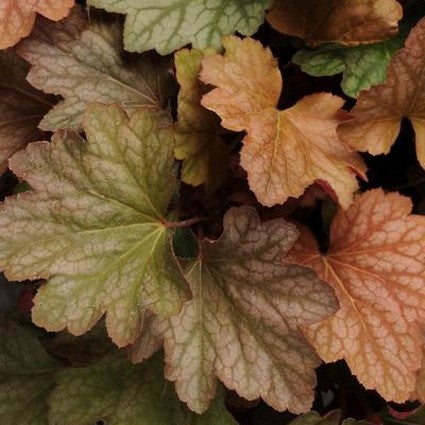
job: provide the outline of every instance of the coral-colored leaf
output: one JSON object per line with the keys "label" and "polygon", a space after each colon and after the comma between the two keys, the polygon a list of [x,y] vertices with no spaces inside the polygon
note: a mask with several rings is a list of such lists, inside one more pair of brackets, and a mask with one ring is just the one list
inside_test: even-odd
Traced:
{"label": "coral-colored leaf", "polygon": [[119,345],[127,345],[137,336],[140,318],[147,306],[160,315],[176,314],[187,297],[186,284],[171,250],[170,239],[172,232],[163,225],[163,218],[176,187],[176,178],[173,163],[174,138],[172,127],[163,125],[150,110],[139,110],[129,120],[121,108],[96,105],[90,107],[86,116],[84,129],[87,136],[87,141],[70,132],[56,134],[52,143],[40,142],[31,144],[11,158],[11,169],[29,183],[32,189],[6,201],[0,212],[0,264],[10,278],[19,280],[41,278],[51,278],[38,292],[32,313],[34,322],[56,332],[66,327],[74,334],[82,334],[92,327],[105,312],[109,335]]}
{"label": "coral-colored leaf", "polygon": [[218,241],[204,240],[201,245],[199,258],[186,264],[186,273],[194,298],[184,306],[180,314],[172,317],[167,325],[150,323],[149,336],[139,341],[139,347],[133,347],[133,358],[144,358],[146,354],[138,356],[136,350],[146,351],[146,344],[154,350],[158,338],[159,328],[163,327],[166,358],[166,377],[175,382],[178,395],[194,411],[203,412],[214,397],[218,379],[249,401],[261,397],[278,411],[287,409],[299,413],[308,411],[313,400],[313,390],[316,381],[313,368],[318,365],[318,358],[300,332],[299,326],[317,322],[336,310],[337,305],[332,290],[305,267],[281,265],[280,260],[292,246],[298,235],[296,227],[280,219],[261,223],[255,210],[249,206],[229,210],[224,219],[224,233]]}
{"label": "coral-colored leaf", "polygon": [[267,21],[278,31],[305,39],[310,44],[315,45],[325,42],[336,42],[346,44],[357,44],[377,42],[395,35],[398,29],[398,22],[402,16],[402,6],[395,0],[275,0],[267,14]]}
{"label": "coral-colored leaf", "polygon": [[70,10],[74,4],[74,0],[2,0],[0,3],[0,50],[15,45],[20,39],[29,35],[33,27],[37,13],[42,15],[51,20],[57,21],[67,16]]}
{"label": "coral-colored leaf", "polygon": [[218,117],[212,112],[204,108],[200,103],[203,94],[207,91],[205,86],[198,79],[202,61],[204,55],[211,55],[212,51],[203,52],[195,49],[190,50],[184,49],[175,54],[176,77],[180,87],[178,98],[178,120],[175,127],[176,131],[176,143],[175,154],[177,159],[183,160],[181,175],[183,181],[194,186],[205,184],[207,190],[212,191],[218,186],[226,175],[227,167],[229,160],[229,149],[219,135],[220,126]]}
{"label": "coral-colored leaf", "polygon": [[341,308],[335,315],[316,325],[309,327],[306,334],[324,360],[328,362],[345,359],[352,371],[366,388],[375,389],[388,400],[404,401],[409,397],[415,386],[417,372],[421,363],[421,341],[418,320],[425,319],[425,217],[411,214],[411,201],[397,193],[387,194],[378,189],[357,196],[352,206],[346,211],[338,210],[331,227],[329,252],[325,255],[320,255],[316,242],[311,234],[305,230],[290,257],[295,263],[310,266],[335,289]]}
{"label": "coral-colored leaf", "polygon": [[399,133],[402,118],[406,117],[410,119],[416,134],[416,149],[419,162],[425,169],[425,26],[425,17],[411,30],[404,46],[393,58],[389,65],[386,83],[373,87],[369,90],[361,93],[355,106],[351,112],[353,119],[339,126],[337,134],[357,150],[366,151],[374,155],[388,153]]}
{"label": "coral-colored leaf", "polygon": [[167,77],[167,60],[154,62],[148,55],[129,63],[124,60],[121,53],[121,27],[118,21],[111,22],[93,18],[89,25],[85,12],[76,7],[67,19],[57,23],[40,19],[36,25],[32,35],[18,46],[18,53],[33,65],[27,79],[33,86],[48,93],[59,94],[65,98],[51,110],[39,124],[42,129],[52,131],[60,129],[81,129],[83,114],[88,103],[97,102],[107,104],[118,103],[129,113],[140,107],[148,107],[159,111],[162,106],[161,92]]}
{"label": "coral-colored leaf", "polygon": [[269,206],[286,201],[290,196],[299,197],[307,187],[317,181],[324,181],[345,209],[352,202],[352,194],[358,187],[354,171],[364,176],[365,167],[360,157],[337,137],[336,128],[340,121],[338,113],[343,104],[342,98],[325,93],[321,93],[305,97],[292,107],[282,111],[276,109],[282,86],[282,80],[276,61],[269,50],[262,47],[260,43],[248,38],[242,40],[236,37],[230,36],[223,39],[223,43],[226,49],[226,56],[216,55],[204,58],[201,78],[204,82],[218,87],[203,97],[202,104],[217,113],[222,119],[222,125],[230,130],[247,132],[241,154],[241,163],[247,172],[250,186],[260,202]]}

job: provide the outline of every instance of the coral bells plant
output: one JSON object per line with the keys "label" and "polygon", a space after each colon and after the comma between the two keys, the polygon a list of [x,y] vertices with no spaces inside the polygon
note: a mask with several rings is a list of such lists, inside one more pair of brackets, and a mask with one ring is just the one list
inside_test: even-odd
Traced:
{"label": "coral bells plant", "polygon": [[425,425],[425,2],[419,0],[0,0],[0,271],[0,425]]}

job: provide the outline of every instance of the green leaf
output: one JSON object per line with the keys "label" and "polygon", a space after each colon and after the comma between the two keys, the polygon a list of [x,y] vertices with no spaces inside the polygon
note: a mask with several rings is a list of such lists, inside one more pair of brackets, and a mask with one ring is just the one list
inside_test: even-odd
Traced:
{"label": "green leaf", "polygon": [[314,351],[306,341],[298,328],[302,325],[317,322],[333,312],[337,307],[333,291],[307,268],[282,264],[282,259],[298,237],[298,232],[294,226],[280,219],[261,223],[256,211],[249,207],[230,209],[224,219],[224,233],[218,241],[204,240],[201,245],[199,258],[186,263],[186,273],[194,298],[185,304],[180,314],[166,320],[148,320],[144,322],[145,333],[131,349],[131,356],[134,361],[145,359],[157,346],[162,334],[166,356],[166,377],[175,382],[178,395],[194,412],[203,413],[214,397],[219,380],[248,400],[262,398],[275,409],[301,413],[309,410],[314,397],[315,378],[314,369],[320,362]]}
{"label": "green leaf", "polygon": [[29,332],[19,328],[13,328],[7,331],[1,330],[0,341],[0,416],[2,425],[47,425],[47,408],[46,399],[54,384],[54,373],[60,365],[46,353],[40,343]]}
{"label": "green leaf", "polygon": [[142,106],[160,110],[162,106],[162,91],[167,79],[168,60],[155,60],[149,55],[145,55],[133,61],[125,61],[122,56],[121,27],[116,20],[92,19],[89,25],[84,12],[79,8],[74,8],[70,16],[66,19],[59,22],[52,22],[45,19],[39,19],[31,36],[23,41],[19,46],[18,53],[33,65],[27,79],[33,86],[48,93],[61,94],[64,99],[49,112],[40,123],[40,128],[51,131],[62,129],[81,129],[83,114],[88,103],[99,102],[107,104],[118,103],[129,113]]}
{"label": "green leaf", "polygon": [[211,50],[204,52],[194,49],[190,50],[184,49],[175,54],[176,77],[180,87],[178,98],[178,120],[175,127],[176,131],[176,141],[175,154],[176,158],[183,161],[181,176],[183,181],[194,186],[205,184],[207,191],[211,192],[215,190],[226,176],[230,153],[228,147],[219,135],[220,127],[220,121],[217,115],[203,107],[200,102],[203,95],[209,90],[198,78],[203,58],[213,53]]}
{"label": "green leaf", "polygon": [[124,44],[126,50],[140,52],[155,49],[162,54],[168,54],[189,43],[200,50],[209,47],[219,48],[221,44],[221,36],[238,32],[243,35],[252,35],[264,21],[264,12],[270,4],[270,0],[145,0],[141,1],[127,0],[89,0],[88,4],[108,11],[127,15],[124,32]]}
{"label": "green leaf", "polygon": [[65,369],[58,374],[57,387],[48,401],[51,408],[49,418],[53,425],[91,425],[102,419],[109,425],[235,425],[237,424],[226,410],[222,393],[203,416],[199,416],[189,411],[177,398],[171,386],[163,380],[163,363],[159,355],[140,365],[131,365],[125,357],[117,355],[110,355],[93,365],[83,368]]}
{"label": "green leaf", "polygon": [[293,62],[299,65],[303,71],[313,76],[329,76],[343,73],[341,85],[344,92],[349,96],[357,98],[361,90],[369,89],[371,86],[379,84],[385,81],[389,62],[397,50],[403,46],[403,41],[406,35],[402,34],[390,40],[373,44],[351,47],[347,47],[340,45],[325,45],[313,50],[301,50],[296,53],[293,58]]}
{"label": "green leaf", "polygon": [[339,425],[341,418],[341,411],[337,410],[334,410],[322,417],[316,412],[310,412],[298,417],[291,421],[289,425]]}
{"label": "green leaf", "polygon": [[176,189],[176,175],[173,163],[174,135],[171,125],[164,125],[151,110],[139,110],[130,118],[117,106],[92,105],[87,111],[84,129],[88,141],[71,132],[57,133],[51,143],[41,142],[30,144],[26,150],[18,152],[11,160],[12,170],[31,185],[32,190],[7,199],[0,212],[0,265],[9,278],[17,280],[51,278],[37,293],[32,313],[34,322],[52,331],[59,331],[66,327],[75,335],[84,334],[106,313],[107,331],[115,343],[121,346],[129,344],[136,338],[141,319],[147,307],[159,315],[177,314],[188,297],[188,289],[172,251],[171,243],[172,231],[164,223],[168,205]]}

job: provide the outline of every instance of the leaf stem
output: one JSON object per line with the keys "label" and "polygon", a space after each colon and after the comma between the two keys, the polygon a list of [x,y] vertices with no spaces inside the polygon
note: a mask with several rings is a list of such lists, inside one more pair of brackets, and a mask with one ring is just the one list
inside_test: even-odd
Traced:
{"label": "leaf stem", "polygon": [[196,217],[189,219],[178,222],[172,222],[164,221],[163,223],[165,227],[170,228],[181,228],[188,227],[194,224],[198,223],[203,220],[202,219],[201,217]]}

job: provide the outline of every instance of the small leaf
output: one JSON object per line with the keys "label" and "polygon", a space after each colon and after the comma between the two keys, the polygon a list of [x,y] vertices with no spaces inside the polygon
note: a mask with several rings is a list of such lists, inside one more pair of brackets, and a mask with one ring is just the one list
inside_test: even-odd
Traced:
{"label": "small leaf", "polygon": [[380,188],[357,196],[352,206],[346,211],[338,210],[331,227],[329,252],[325,255],[320,254],[316,242],[310,232],[305,229],[289,258],[295,263],[311,267],[335,289],[341,308],[336,314],[318,324],[308,327],[306,334],[324,361],[329,362],[345,359],[351,370],[366,388],[375,389],[387,400],[404,402],[414,390],[417,372],[421,363],[421,341],[418,321],[425,319],[425,217],[410,214],[412,206],[410,200],[396,193],[386,194]]}
{"label": "small leaf", "polygon": [[24,0],[2,0],[0,7],[0,49],[4,49],[15,45],[20,39],[29,35],[33,27],[37,13],[42,15],[51,20],[57,21],[67,16],[70,10],[74,4],[74,0],[38,0],[34,1]]}
{"label": "small leaf", "polygon": [[206,240],[202,242],[198,259],[186,263],[186,273],[194,298],[184,306],[180,314],[171,318],[167,322],[155,320],[144,323],[146,334],[132,350],[132,358],[140,360],[148,356],[158,345],[159,336],[163,331],[166,356],[166,378],[176,382],[177,395],[194,411],[200,413],[206,410],[215,395],[218,379],[249,401],[261,397],[274,408],[280,410],[288,409],[298,413],[309,410],[314,397],[313,390],[316,382],[314,369],[318,364],[318,359],[299,331],[299,326],[317,322],[336,310],[336,304],[332,290],[304,267],[283,266],[280,260],[292,246],[299,234],[295,227],[281,219],[261,223],[255,209],[247,207],[229,210],[224,219],[224,233],[218,241]]}
{"label": "small leaf", "polygon": [[267,13],[267,19],[271,26],[280,32],[301,38],[311,45],[316,45],[326,42],[334,42],[351,45],[377,42],[395,35],[398,29],[398,22],[402,16],[402,6],[395,0],[296,0],[275,0]]}
{"label": "small leaf", "polygon": [[422,18],[416,26],[411,30],[404,47],[394,56],[389,65],[386,83],[373,87],[369,90],[361,93],[355,106],[351,112],[353,119],[341,124],[338,129],[338,134],[355,149],[368,152],[375,155],[388,153],[399,133],[402,118],[409,118],[416,133],[416,151],[418,160],[423,168],[425,168],[425,48],[425,18]]}
{"label": "small leaf", "polygon": [[314,412],[310,412],[295,419],[291,421],[289,425],[339,425],[341,420],[341,411],[335,410],[330,412],[326,415],[322,417],[318,413]]}
{"label": "small leaf", "polygon": [[135,63],[126,63],[121,56],[121,27],[118,22],[92,19],[91,24],[87,22],[86,16],[80,8],[75,8],[68,18],[58,23],[52,23],[41,19],[36,26],[32,36],[19,45],[18,52],[33,65],[27,79],[33,86],[48,93],[61,94],[65,99],[51,110],[40,123],[40,127],[45,130],[55,131],[59,129],[81,129],[83,115],[88,103],[98,102],[108,104],[118,103],[129,113],[142,106],[160,110],[162,106],[161,92],[166,76],[166,60],[156,64],[149,56],[140,57]]}
{"label": "small leaf", "polygon": [[326,93],[320,93],[305,97],[292,107],[282,111],[277,110],[276,106],[282,89],[282,78],[276,61],[269,50],[253,39],[228,36],[223,41],[226,51],[225,56],[217,55],[204,58],[201,79],[206,83],[218,87],[203,97],[202,104],[215,112],[221,117],[223,126],[234,131],[247,131],[241,154],[241,165],[248,173],[248,183],[260,202],[267,206],[285,202],[290,197],[300,197],[308,186],[316,182],[324,182],[333,196],[337,198],[343,207],[347,208],[352,200],[352,194],[358,188],[355,173],[364,176],[365,167],[360,157],[337,137],[336,128],[341,121],[338,113],[343,104],[342,98]]}
{"label": "small leaf", "polygon": [[176,158],[183,161],[181,173],[183,182],[196,186],[204,183],[208,191],[214,191],[225,177],[229,160],[229,149],[219,135],[220,126],[218,116],[201,106],[200,102],[202,97],[207,92],[206,88],[198,78],[203,57],[213,54],[212,50],[205,53],[198,50],[191,50],[183,49],[175,54],[175,61],[177,81],[180,85],[180,90],[178,96],[178,120],[176,126],[176,143],[175,152]]}
{"label": "small leaf", "polygon": [[30,184],[32,190],[7,199],[0,212],[0,264],[10,278],[19,280],[45,278],[51,278],[39,291],[34,300],[33,321],[51,331],[59,331],[66,327],[75,335],[85,334],[106,312],[106,322],[109,334],[119,346],[130,344],[137,334],[140,320],[147,306],[159,315],[177,314],[188,295],[187,287],[173,254],[170,239],[173,232],[163,224],[167,208],[176,188],[176,177],[173,165],[174,136],[172,127],[163,125],[151,110],[139,110],[130,119],[116,106],[93,105],[86,114],[84,130],[87,136],[87,142],[71,132],[59,133],[55,135],[51,144],[44,142],[30,144],[25,151],[18,152],[11,160],[11,169]]}
{"label": "small leaf", "polygon": [[97,7],[102,8],[110,12],[127,14],[124,32],[124,39],[125,49],[129,51],[142,52],[155,48],[160,54],[168,54],[189,43],[195,48],[202,49],[209,47],[217,48],[221,46],[221,36],[238,32],[244,35],[252,35],[264,21],[264,11],[270,5],[270,0],[210,0],[206,2],[197,0],[145,0],[141,2],[136,2],[129,0],[88,0],[88,4]]}

